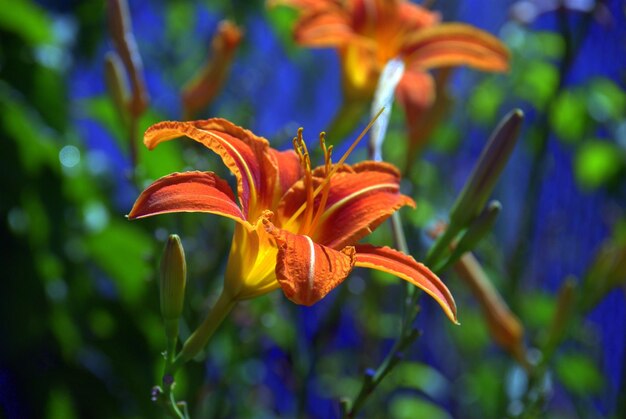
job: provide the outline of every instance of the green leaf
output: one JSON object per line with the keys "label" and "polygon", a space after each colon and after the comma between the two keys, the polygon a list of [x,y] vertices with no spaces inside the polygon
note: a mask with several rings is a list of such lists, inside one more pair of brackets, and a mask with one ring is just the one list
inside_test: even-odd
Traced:
{"label": "green leaf", "polygon": [[293,8],[281,6],[273,7],[267,12],[267,17],[271,25],[274,29],[278,37],[289,53],[295,53],[298,49],[294,41],[293,34],[293,28],[298,16],[298,12]]}
{"label": "green leaf", "polygon": [[532,39],[533,49],[535,49],[539,55],[549,59],[559,59],[562,57],[565,50],[565,44],[562,36],[558,33],[546,31],[537,32],[532,35]]}
{"label": "green leaf", "polygon": [[476,308],[469,306],[465,306],[463,309],[462,316],[458,319],[461,323],[462,327],[454,327],[452,331],[453,335],[460,346],[469,351],[477,352],[482,350],[491,342],[483,315]]}
{"label": "green leaf", "polygon": [[546,329],[551,323],[554,314],[555,306],[555,299],[547,294],[537,294],[530,294],[525,297],[520,299],[520,314],[524,324],[528,327],[534,329]]}
{"label": "green leaf", "polygon": [[56,387],[49,391],[48,399],[45,411],[46,413],[46,418],[52,419],[57,418],[73,419],[78,417],[74,408],[72,397],[66,388],[60,387]]}
{"label": "green leaf", "polygon": [[[6,92],[7,101],[0,106],[0,120],[9,137],[13,139],[17,145],[19,152],[21,163],[27,174],[36,174],[42,167],[47,166],[57,170],[58,166],[55,161],[58,157],[58,149],[48,127],[43,126],[37,113],[27,106],[23,106],[21,102],[12,100],[10,92]],[[5,92],[0,88],[0,93],[3,97]]]}
{"label": "green leaf", "polygon": [[[439,124],[433,133],[431,142],[430,142],[432,149],[444,153],[453,153],[457,148],[462,138],[461,133],[454,124]],[[495,117],[496,108],[492,117]],[[482,120],[477,119],[477,121],[482,122]],[[501,103],[498,103],[498,108]]]}
{"label": "green leaf", "polygon": [[576,179],[580,186],[586,190],[598,188],[603,185],[613,177],[624,166],[624,159],[622,155],[622,151],[614,144],[606,141],[598,140],[587,142],[579,148],[575,158],[574,165]]}
{"label": "green leaf", "polygon": [[197,8],[196,4],[183,1],[173,1],[166,4],[167,12],[165,13],[166,19],[166,32],[170,40],[171,39],[176,39],[184,35],[189,33],[191,24],[192,26],[195,22],[196,8]]}
{"label": "green leaf", "polygon": [[396,368],[393,372],[393,376],[396,386],[411,388],[423,391],[429,396],[436,399],[444,396],[448,391],[450,384],[448,380],[437,370],[425,364],[414,362],[404,362],[400,368]]}
{"label": "green leaf", "polygon": [[13,1],[9,4],[5,4],[0,15],[0,27],[6,31],[15,33],[27,42],[33,45],[48,43],[52,41],[53,37],[50,19],[42,8],[30,1],[25,0]]}
{"label": "green leaf", "polygon": [[543,61],[535,60],[527,63],[519,69],[520,75],[515,87],[515,93],[520,97],[529,101],[538,109],[543,109],[557,88],[559,80],[559,76],[557,68],[553,65]]}
{"label": "green leaf", "polygon": [[150,255],[153,250],[152,240],[139,228],[124,220],[113,219],[108,225],[97,233],[86,238],[86,246],[92,257],[102,270],[107,273],[116,284],[121,300],[131,306],[137,307],[146,287],[146,280],[152,271],[151,267],[146,257]]}
{"label": "green leaf", "polygon": [[453,417],[441,407],[431,402],[415,397],[401,395],[395,397],[391,402],[389,412],[392,419],[411,419],[418,418],[441,419],[450,419]]}
{"label": "green leaf", "polygon": [[557,360],[555,368],[557,376],[560,382],[571,392],[578,395],[593,394],[598,394],[604,386],[604,380],[602,375],[592,360],[586,356],[578,354],[561,355]]}
{"label": "green leaf", "polygon": [[416,202],[416,209],[409,209],[405,210],[403,214],[408,221],[416,227],[420,228],[424,228],[432,221],[435,216],[436,211],[434,207],[427,201],[422,199]]}
{"label": "green leaf", "polygon": [[590,85],[587,94],[587,105],[590,115],[599,122],[616,121],[623,117],[626,112],[626,94],[619,86],[609,79],[603,78],[597,78]]}
{"label": "green leaf", "polygon": [[550,112],[550,121],[552,128],[557,136],[564,141],[568,143],[573,143],[581,140],[585,132],[585,127],[588,122],[588,113],[583,92],[563,91],[556,100]]}
{"label": "green leaf", "polygon": [[[469,105],[469,110],[471,118],[480,123],[486,125],[492,123],[495,119],[504,98],[504,93],[501,86],[497,82],[496,78],[489,78],[478,85],[475,89],[473,94],[470,98]],[[440,127],[446,126],[446,124],[441,124]],[[461,136],[457,133],[459,137]]]}

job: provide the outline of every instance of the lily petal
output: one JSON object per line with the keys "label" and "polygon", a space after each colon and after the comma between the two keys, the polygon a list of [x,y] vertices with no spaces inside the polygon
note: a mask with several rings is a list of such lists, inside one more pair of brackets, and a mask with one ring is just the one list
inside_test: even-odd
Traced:
{"label": "lily petal", "polygon": [[[399,193],[400,174],[393,165],[382,162],[363,162],[352,166],[347,166],[336,173],[332,178],[325,208],[319,219],[317,225],[310,233],[315,241],[334,249],[339,249],[356,242],[370,233],[394,212],[404,205],[415,206],[413,199]],[[306,193],[302,182],[298,182],[283,198],[278,208],[278,219],[289,219],[306,200]],[[322,203],[319,195],[314,203],[316,207]],[[323,180],[316,178],[317,185]],[[317,169],[314,173],[322,173]]]}
{"label": "lily petal", "polygon": [[438,69],[436,82],[430,74],[419,70],[407,71],[396,89],[396,97],[400,105],[404,109],[406,120],[409,143],[406,158],[406,168],[411,167],[415,156],[425,145],[430,136],[439,123],[449,106],[451,101],[447,93],[447,81],[451,72],[451,68]]}
{"label": "lily petal", "polygon": [[427,69],[450,66],[467,65],[477,69],[489,71],[508,71],[509,54],[508,50],[500,40],[486,32],[469,25],[457,23],[444,23],[415,32],[405,40],[402,51],[411,67],[417,66],[422,69]]}
{"label": "lily petal", "polygon": [[136,201],[128,216],[129,219],[142,218],[160,214],[176,212],[206,212],[221,215],[241,223],[245,223],[245,218],[236,202],[232,191],[228,183],[211,172],[191,171],[193,172],[176,173],[160,178],[143,191]]}
{"label": "lily petal", "polygon": [[274,187],[273,197],[269,207],[275,208],[281,198],[303,175],[303,170],[299,158],[294,150],[278,151],[270,147],[269,152],[271,158],[272,164],[277,177],[276,181],[273,181]]}
{"label": "lily petal", "polygon": [[304,13],[294,27],[294,36],[297,43],[304,46],[313,47],[336,47],[344,45],[356,36],[349,24],[349,18],[343,10],[339,7],[330,5],[327,7],[310,10],[309,13]]}
{"label": "lily petal", "polygon": [[224,163],[233,173],[236,177],[239,200],[243,209],[243,213],[250,219],[255,219],[259,214],[251,214],[251,208],[255,210],[262,199],[268,195],[266,189],[273,186],[271,179],[277,175],[271,172],[271,166],[267,152],[269,145],[266,139],[256,136],[251,132],[235,125],[224,119],[215,118],[210,120],[183,122],[167,121],[155,124],[146,131],[144,138],[144,144],[151,150],[162,142],[182,136],[186,136],[202,144],[216,153],[221,157]]}
{"label": "lily petal", "polygon": [[267,232],[273,236],[278,245],[278,253],[276,263],[276,277],[286,296],[295,303],[309,306],[324,298],[329,292],[345,280],[351,271],[355,263],[355,248],[350,246],[338,251],[314,242],[309,236],[295,234],[274,227],[271,222],[265,221]]}
{"label": "lily petal", "polygon": [[367,245],[356,245],[356,262],[355,266],[374,269],[393,274],[411,283],[424,291],[436,300],[442,308],[450,320],[457,324],[456,306],[453,297],[443,282],[426,266],[416,261],[410,256],[388,247],[379,247]]}

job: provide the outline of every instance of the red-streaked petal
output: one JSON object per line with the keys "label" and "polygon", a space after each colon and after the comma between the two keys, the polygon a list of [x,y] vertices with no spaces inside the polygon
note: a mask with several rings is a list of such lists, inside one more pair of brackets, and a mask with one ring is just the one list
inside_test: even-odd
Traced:
{"label": "red-streaked petal", "polygon": [[422,69],[452,66],[465,65],[485,71],[508,71],[509,59],[509,52],[505,45],[495,37],[488,33],[469,25],[457,23],[444,23],[418,31],[406,38],[404,43],[403,52],[411,67],[417,66]]}
{"label": "red-streaked petal", "polygon": [[144,143],[150,150],[162,142],[182,136],[186,136],[202,144],[216,153],[221,157],[224,163],[233,173],[237,179],[238,192],[239,198],[244,214],[249,215],[253,218],[257,214],[249,214],[250,207],[256,208],[267,187],[266,179],[276,175],[264,171],[270,165],[267,154],[269,147],[267,140],[231,123],[227,120],[215,118],[210,120],[183,122],[167,121],[155,124],[146,131],[144,138]]}
{"label": "red-streaked petal", "polygon": [[406,158],[406,168],[412,167],[415,155],[426,145],[434,130],[439,124],[451,104],[451,100],[447,90],[447,83],[453,68],[442,68],[436,70],[435,79],[429,74],[419,70],[407,72],[396,90],[396,97],[405,112],[409,143]]}
{"label": "red-streaked petal", "polygon": [[141,218],[160,214],[178,212],[206,212],[224,216],[239,222],[245,222],[245,218],[236,202],[232,191],[228,183],[211,172],[204,172],[194,171],[190,172],[176,173],[160,178],[141,193],[128,216],[129,219]]}
{"label": "red-streaked petal", "polygon": [[290,188],[302,177],[303,173],[302,167],[299,159],[294,150],[279,151],[270,148],[269,151],[275,165],[275,171],[278,177],[278,179],[272,183],[274,183],[274,189],[273,198],[270,207],[273,208],[277,205],[279,200],[285,193]]}
{"label": "red-streaked petal", "polygon": [[435,97],[435,88],[432,76],[426,72],[420,71],[406,71],[396,88],[396,96],[399,102],[404,109],[408,121],[414,121],[420,116],[422,112],[433,104]]}
{"label": "red-streaked petal", "polygon": [[356,262],[355,266],[379,270],[395,275],[411,283],[424,291],[436,300],[442,308],[449,319],[458,324],[455,301],[445,284],[426,266],[416,261],[410,256],[388,247],[378,247],[370,245],[356,245]]}
{"label": "red-streaked petal", "polygon": [[293,234],[284,230],[278,229],[266,220],[266,229],[276,240],[278,247],[278,252],[276,266],[276,277],[286,296],[295,303],[309,306],[324,298],[328,293],[346,279],[355,263],[355,252],[354,247],[347,247],[339,251],[315,243],[309,236]]}
{"label": "red-streaked petal", "polygon": [[335,7],[329,7],[324,9],[320,8],[305,14],[301,17],[294,27],[294,36],[297,43],[304,46],[311,47],[336,47],[344,45],[351,40],[355,36],[349,24],[348,17],[342,9]]}
{"label": "red-streaked petal", "polygon": [[[352,166],[333,175],[325,208],[315,228],[310,234],[316,242],[335,249],[340,249],[345,246],[353,244],[370,233],[396,210],[405,205],[414,206],[413,199],[399,193],[399,173],[393,165],[387,163],[366,161]],[[277,212],[278,220],[284,222],[290,218],[306,200],[306,193],[303,182],[298,182],[283,198]],[[321,193],[315,200],[315,207],[321,204]],[[314,186],[318,186],[322,178],[317,178]],[[301,221],[304,215],[301,215],[297,221]],[[317,168],[315,173],[320,173]]]}

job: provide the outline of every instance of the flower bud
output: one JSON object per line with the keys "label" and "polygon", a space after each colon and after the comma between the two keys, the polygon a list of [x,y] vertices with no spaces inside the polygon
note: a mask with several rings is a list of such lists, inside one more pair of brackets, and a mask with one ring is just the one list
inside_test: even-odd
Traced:
{"label": "flower bud", "polygon": [[128,104],[131,112],[134,116],[138,116],[142,114],[148,106],[149,96],[145,86],[145,82],[143,76],[143,63],[133,33],[128,8],[127,0],[108,0],[107,5],[109,31],[116,50],[125,67],[131,82],[132,88],[132,95]]}
{"label": "flower bud", "polygon": [[527,366],[526,351],[523,341],[524,329],[520,321],[511,311],[489,279],[479,263],[471,253],[465,253],[455,265],[455,269],[459,275],[468,285],[481,306],[489,331],[494,341],[524,366]]}
{"label": "flower bud", "polygon": [[230,68],[236,51],[242,39],[242,30],[233,23],[227,20],[223,20],[219,25],[217,31],[212,40],[211,48],[212,50],[212,56],[205,66],[198,71],[196,75],[189,80],[183,88],[182,93],[182,101],[186,119],[193,119],[194,115],[208,105],[220,91],[229,74]]}
{"label": "flower bud", "polygon": [[123,64],[118,54],[112,51],[108,51],[105,56],[105,75],[107,88],[115,106],[120,115],[120,118],[124,121],[128,114],[125,112],[128,108],[130,95],[128,84],[125,73],[124,74]]}
{"label": "flower bud", "polygon": [[161,273],[160,290],[160,299],[161,313],[165,322],[177,322],[182,313],[185,293],[186,277],[186,265],[184,251],[180,239],[178,235],[173,234],[169,236],[161,261],[160,269]]}
{"label": "flower bud", "polygon": [[552,323],[548,332],[543,350],[545,358],[550,358],[554,351],[564,338],[572,316],[576,299],[576,283],[574,279],[570,277],[565,280],[561,286],[558,294],[555,311],[552,319]]}
{"label": "flower bud", "polygon": [[583,311],[587,311],[592,309],[610,292],[621,285],[626,285],[626,240],[615,237],[605,241],[597,253],[593,262],[587,271],[582,286],[581,301]]}
{"label": "flower bud", "polygon": [[516,109],[505,116],[493,132],[482,152],[469,178],[451,210],[450,215],[450,224],[462,229],[482,211],[515,145],[523,118],[523,111]]}

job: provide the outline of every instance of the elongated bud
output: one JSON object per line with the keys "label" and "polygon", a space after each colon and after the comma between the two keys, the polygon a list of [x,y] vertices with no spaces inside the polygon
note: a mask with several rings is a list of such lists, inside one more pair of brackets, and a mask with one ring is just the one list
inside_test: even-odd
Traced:
{"label": "elongated bud", "polygon": [[523,118],[523,111],[516,109],[505,116],[492,134],[481,154],[468,180],[452,208],[450,215],[450,224],[463,228],[482,211],[502,171],[508,160],[516,142]]}
{"label": "elongated bud", "polygon": [[626,240],[617,238],[613,238],[604,242],[600,249],[596,254],[595,258],[591,266],[586,273],[583,283],[583,290],[581,297],[583,311],[587,311],[592,309],[610,292],[621,285],[626,285]]}
{"label": "elongated bud", "polygon": [[216,33],[213,38],[211,47],[212,51],[212,56],[205,66],[198,71],[186,84],[183,88],[182,93],[182,99],[186,119],[192,119],[195,114],[209,104],[220,91],[227,77],[236,51],[242,39],[242,30],[232,22],[224,19],[219,25]]}
{"label": "elongated bud", "polygon": [[[501,210],[501,204],[497,201],[494,200],[489,203],[478,217],[473,220],[468,228],[456,245],[451,255],[445,265],[445,267],[449,266],[455,262],[465,253],[474,249],[479,242],[491,231]],[[435,269],[438,271],[443,270],[444,267]]]}
{"label": "elongated bud", "polygon": [[567,278],[563,283],[560,288],[557,300],[556,308],[544,347],[544,357],[549,358],[558,345],[563,340],[573,312],[575,299],[576,283],[573,278]]}
{"label": "elongated bud", "polygon": [[520,321],[511,311],[489,279],[479,263],[471,253],[465,253],[455,265],[455,269],[459,275],[468,285],[481,306],[489,331],[494,341],[524,366],[528,366],[525,347],[523,341],[524,329]]}
{"label": "elongated bud", "polygon": [[130,94],[127,79],[125,75],[122,62],[118,54],[112,51],[108,51],[105,56],[105,73],[107,88],[116,108],[120,114],[123,121],[127,118],[127,114],[124,110],[128,109]]}
{"label": "elongated bud", "polygon": [[186,265],[184,251],[180,239],[178,235],[173,234],[169,236],[161,261],[160,301],[162,317],[166,323],[173,321],[177,322],[182,313],[185,293],[186,279]]}
{"label": "elongated bud", "polygon": [[131,81],[132,87],[132,98],[129,103],[131,112],[135,116],[141,115],[148,106],[149,96],[146,89],[143,74],[143,66],[141,57],[133,34],[126,0],[108,0],[107,4],[109,31],[117,51],[125,67]]}

